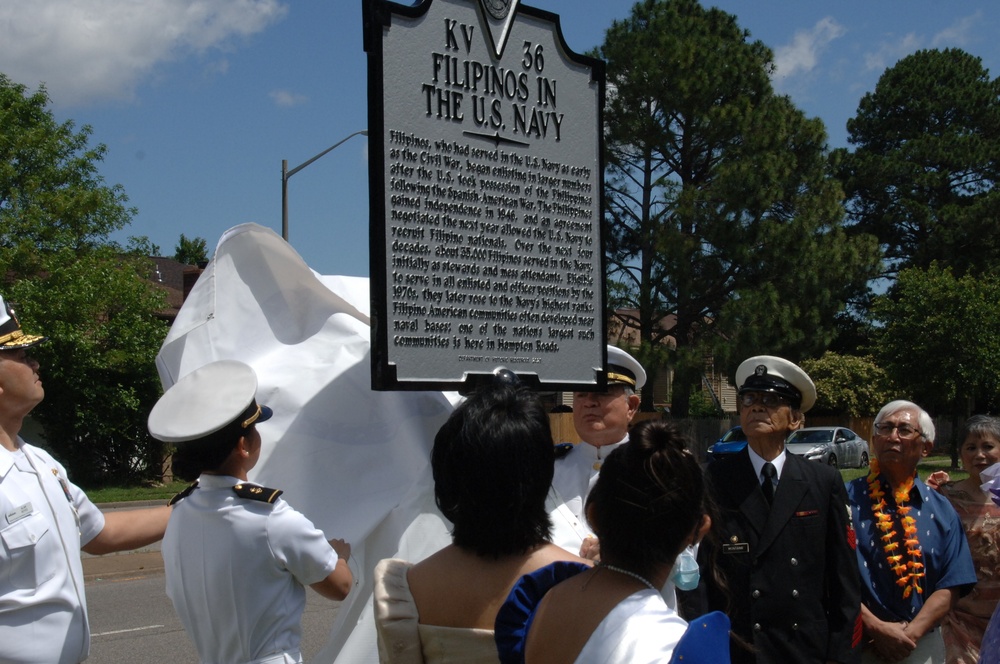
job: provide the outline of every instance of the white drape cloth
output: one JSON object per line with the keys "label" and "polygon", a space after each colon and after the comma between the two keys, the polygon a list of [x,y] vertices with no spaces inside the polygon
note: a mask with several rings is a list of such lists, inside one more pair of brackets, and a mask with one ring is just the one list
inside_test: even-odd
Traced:
{"label": "white drape cloth", "polygon": [[185,301],[157,357],[157,367],[165,389],[187,373],[213,360],[236,359],[251,365],[259,376],[258,402],[272,407],[275,416],[258,426],[263,442],[261,459],[249,478],[263,485],[284,490],[283,498],[308,517],[329,538],[342,538],[353,544],[351,567],[357,583],[339,609],[329,640],[315,662],[378,662],[371,602],[373,569],[380,559],[394,557],[418,561],[450,542],[447,523],[434,506],[429,459],[434,434],[453,409],[456,395],[437,392],[376,392],[371,389],[369,294],[367,278],[319,276],[274,231],[255,224],[244,224],[228,230],[220,240],[214,256]]}

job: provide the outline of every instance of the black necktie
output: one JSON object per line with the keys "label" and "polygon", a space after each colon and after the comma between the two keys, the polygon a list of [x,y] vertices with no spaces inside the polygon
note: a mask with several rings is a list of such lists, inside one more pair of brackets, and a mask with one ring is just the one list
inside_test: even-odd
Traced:
{"label": "black necktie", "polygon": [[762,469],[764,480],[761,487],[765,497],[770,505],[773,501],[774,490],[773,481],[776,475],[776,468],[772,463],[766,462]]}

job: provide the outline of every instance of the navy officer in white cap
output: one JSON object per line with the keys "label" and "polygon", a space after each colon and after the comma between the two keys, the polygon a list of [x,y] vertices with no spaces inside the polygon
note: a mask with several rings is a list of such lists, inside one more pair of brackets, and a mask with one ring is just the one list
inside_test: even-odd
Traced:
{"label": "navy officer in white cap", "polygon": [[573,422],[581,442],[575,445],[563,444],[559,446],[552,487],[546,505],[553,523],[552,542],[567,550],[592,559],[598,555],[597,542],[587,524],[584,510],[586,499],[596,480],[603,461],[615,449],[628,441],[628,428],[639,407],[640,398],[635,392],[645,384],[647,374],[638,361],[622,349],[609,345],[607,349],[607,388],[604,392],[582,391],[573,393]]}
{"label": "navy officer in white cap", "polygon": [[10,305],[0,296],[0,661],[9,664],[77,664],[88,657],[90,636],[80,550],[100,554],[140,547],[161,539],[171,510],[167,506],[102,513],[68,477],[65,468],[45,451],[19,437],[25,417],[45,398],[38,362],[29,353],[47,337],[24,332]]}
{"label": "navy officer in white cap", "polygon": [[[607,345],[607,389],[603,392],[576,391],[573,396],[573,422],[581,442],[575,445],[563,443],[559,446],[553,481],[546,506],[553,524],[551,541],[562,548],[592,560],[600,560],[599,542],[589,527],[585,517],[586,499],[597,480],[602,463],[612,451],[629,441],[628,429],[639,408],[640,398],[636,392],[645,385],[647,376],[643,367],[633,356],[618,347]],[[683,551],[661,593],[669,608],[677,609],[676,586],[687,591],[698,587],[697,544]]]}
{"label": "navy officer in white cap", "polygon": [[857,661],[860,653],[860,589],[845,487],[836,469],[785,452],[785,438],[804,424],[804,413],[816,403],[816,388],[807,374],[795,364],[778,357],[764,355],[748,358],[737,369],[740,421],[749,443],[743,451],[713,460],[706,468],[710,489],[720,514],[713,522],[714,537],[703,540],[700,557],[714,556],[728,583],[728,593],[710,582],[705,586],[710,610],[725,610],[731,617],[733,631],[754,649],[732,647],[733,663],[812,663]]}
{"label": "navy officer in white cap", "polygon": [[283,664],[300,662],[301,617],[305,604],[305,585],[331,600],[344,600],[354,582],[347,561],[351,547],[340,540],[329,540],[312,522],[279,497],[282,492],[249,482],[246,476],[260,458],[261,438],[256,426],[271,417],[271,409],[256,402],[257,377],[252,368],[238,361],[223,360],[210,363],[188,374],[167,390],[152,410],[148,422],[151,435],[176,446],[172,467],[179,478],[198,481],[172,501],[174,507],[162,546],[168,594],[202,661],[218,664]]}

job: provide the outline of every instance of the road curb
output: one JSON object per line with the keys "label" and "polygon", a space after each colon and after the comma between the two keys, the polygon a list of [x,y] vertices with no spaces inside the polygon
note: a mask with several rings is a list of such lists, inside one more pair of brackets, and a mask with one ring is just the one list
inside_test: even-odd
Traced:
{"label": "road curb", "polygon": [[[164,568],[159,541],[139,549],[100,555],[94,555],[81,551],[81,555],[85,581],[127,577],[152,573],[162,573]],[[94,504],[103,512],[163,506],[167,500],[155,500],[102,503]]]}
{"label": "road curb", "polygon": [[85,581],[102,580],[158,573],[162,573],[164,569],[164,563],[160,551],[142,551],[138,552],[111,554],[100,556],[85,556],[82,560]]}
{"label": "road curb", "polygon": [[94,503],[102,511],[112,509],[133,509],[162,506],[168,503],[170,499],[159,499],[155,500],[132,501],[120,502]]}

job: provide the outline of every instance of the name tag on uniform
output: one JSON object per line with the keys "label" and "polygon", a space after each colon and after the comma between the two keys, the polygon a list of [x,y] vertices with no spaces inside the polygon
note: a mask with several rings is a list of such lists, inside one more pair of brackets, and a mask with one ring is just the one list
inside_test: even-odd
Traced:
{"label": "name tag on uniform", "polygon": [[12,524],[28,516],[32,513],[32,506],[30,502],[28,502],[7,513],[6,518],[8,524]]}
{"label": "name tag on uniform", "polygon": [[739,542],[735,543],[724,543],[722,547],[722,553],[726,554],[749,553],[749,544],[744,542]]}

